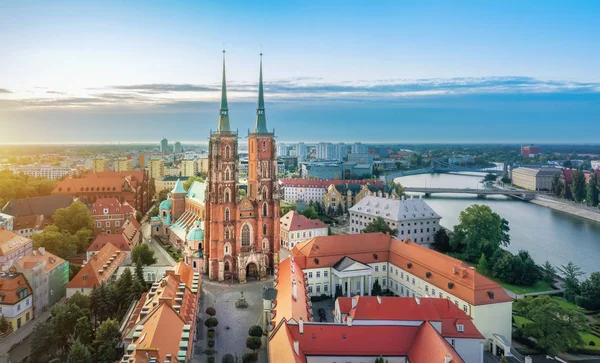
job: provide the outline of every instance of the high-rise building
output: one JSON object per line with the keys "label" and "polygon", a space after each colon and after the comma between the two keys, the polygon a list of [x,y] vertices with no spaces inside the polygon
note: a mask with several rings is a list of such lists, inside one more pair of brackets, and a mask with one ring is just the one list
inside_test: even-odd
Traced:
{"label": "high-rise building", "polygon": [[132,159],[125,157],[121,157],[123,158],[119,158],[114,161],[114,171],[128,171],[133,169],[133,163]]}
{"label": "high-rise building", "polygon": [[184,159],[186,160],[182,160],[180,168],[181,172],[181,176],[195,176],[198,172],[198,164],[196,160],[194,159]]}
{"label": "high-rise building", "polygon": [[197,165],[198,163],[197,170],[198,172],[203,173],[208,173],[208,155],[201,155],[197,160]]}
{"label": "high-rise building", "polygon": [[149,169],[149,173],[148,173],[150,178],[156,178],[160,177],[165,176],[164,164],[164,160],[162,159],[150,159],[148,165]]}
{"label": "high-rise building", "polygon": [[288,154],[288,147],[286,144],[280,143],[277,147],[277,156],[287,156]]}
{"label": "high-rise building", "polygon": [[225,58],[223,62],[222,95],[217,131],[210,134],[208,162],[209,166],[208,189],[206,195],[206,215],[204,241],[204,271],[208,273],[211,280],[223,281],[235,278],[243,283],[249,278],[265,278],[268,270],[273,272],[279,261],[280,234],[279,229],[279,196],[277,174],[276,147],[274,133],[267,131],[265,112],[262,76],[262,54],[261,57],[258,103],[255,128],[248,136],[248,180],[247,195],[242,200],[238,194],[238,133],[230,129],[226,91]]}
{"label": "high-rise building", "polygon": [[340,160],[344,160],[348,155],[350,146],[345,144],[346,143],[341,142],[341,143],[336,144],[336,159]]}
{"label": "high-rise building", "polygon": [[368,147],[359,142],[355,142],[352,146],[352,153],[359,154],[367,153],[368,151]]}
{"label": "high-rise building", "polygon": [[140,153],[138,156],[138,164],[139,168],[143,168],[142,169],[146,167],[146,157],[145,155]]}
{"label": "high-rise building", "polygon": [[160,151],[164,153],[169,151],[168,148],[168,140],[165,138],[163,138],[160,143]]}
{"label": "high-rise building", "polygon": [[330,143],[320,142],[317,146],[316,155],[317,159],[326,160],[333,160],[337,159],[337,150],[336,146]]}
{"label": "high-rise building", "polygon": [[95,172],[109,171],[110,169],[110,162],[108,159],[104,158],[94,158],[92,162],[92,170]]}
{"label": "high-rise building", "polygon": [[300,161],[300,159],[306,159],[307,155],[308,157],[308,152],[306,144],[302,142],[298,142],[296,146],[296,155]]}
{"label": "high-rise building", "polygon": [[176,142],[174,145],[173,150],[176,153],[181,153],[183,150],[182,144],[180,142]]}

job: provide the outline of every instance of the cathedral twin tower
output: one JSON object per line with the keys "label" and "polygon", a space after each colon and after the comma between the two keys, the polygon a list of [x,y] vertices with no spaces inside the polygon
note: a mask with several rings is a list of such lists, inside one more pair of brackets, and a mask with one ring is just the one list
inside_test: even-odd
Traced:
{"label": "cathedral twin tower", "polygon": [[221,101],[217,132],[211,132],[209,144],[208,173],[208,190],[206,196],[206,212],[204,244],[204,271],[209,273],[209,279],[220,281],[234,279],[244,282],[251,278],[265,278],[279,263],[280,230],[279,219],[279,195],[274,133],[267,131],[264,101],[262,71],[262,53],[261,55],[257,111],[254,130],[248,134],[248,182],[246,196],[240,194],[238,179],[239,175],[238,134],[230,129],[226,88],[225,57],[223,57],[223,68]]}

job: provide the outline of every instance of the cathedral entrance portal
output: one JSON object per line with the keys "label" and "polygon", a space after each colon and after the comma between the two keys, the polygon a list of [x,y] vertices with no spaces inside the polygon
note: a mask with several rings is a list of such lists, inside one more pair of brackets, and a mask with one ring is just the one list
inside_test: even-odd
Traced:
{"label": "cathedral entrance portal", "polygon": [[258,268],[256,264],[252,262],[248,264],[246,268],[246,276],[247,280],[250,279],[258,279]]}

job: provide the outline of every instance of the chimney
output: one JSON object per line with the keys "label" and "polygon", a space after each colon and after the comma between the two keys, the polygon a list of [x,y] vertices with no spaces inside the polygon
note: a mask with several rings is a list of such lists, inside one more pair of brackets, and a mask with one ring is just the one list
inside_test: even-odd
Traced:
{"label": "chimney", "polygon": [[293,343],[294,351],[296,355],[299,355],[299,343],[298,341],[294,341]]}
{"label": "chimney", "polygon": [[101,268],[99,271],[98,269],[98,274],[102,276],[103,275],[103,271]]}
{"label": "chimney", "polygon": [[444,363],[450,363],[452,361],[452,357],[448,354],[447,353],[444,357]]}
{"label": "chimney", "polygon": [[347,316],[346,320],[347,322],[348,327],[352,327],[353,321],[353,320],[351,316]]}
{"label": "chimney", "polygon": [[292,295],[295,301],[297,298],[297,284],[295,279],[294,277],[292,284],[293,285],[292,288]]}
{"label": "chimney", "polygon": [[465,268],[461,268],[460,271],[460,277],[462,278],[466,277],[467,273],[467,269]]}
{"label": "chimney", "polygon": [[453,269],[452,272],[455,276],[456,275],[458,271],[458,267],[457,265],[453,265]]}
{"label": "chimney", "polygon": [[39,247],[38,249],[41,255],[44,256],[45,254],[45,248],[43,247]]}
{"label": "chimney", "polygon": [[358,300],[356,296],[355,296],[353,297],[352,298],[352,308],[355,308],[357,305]]}
{"label": "chimney", "polygon": [[532,358],[530,356],[526,356],[525,359],[525,363],[532,363]]}
{"label": "chimney", "polygon": [[302,317],[300,317],[299,320],[299,333],[302,334],[303,334],[304,330],[304,322]]}
{"label": "chimney", "polygon": [[415,297],[416,304],[419,305],[420,305],[420,298],[419,297]]}
{"label": "chimney", "polygon": [[381,305],[382,303],[382,301],[381,296],[376,296],[378,304]]}

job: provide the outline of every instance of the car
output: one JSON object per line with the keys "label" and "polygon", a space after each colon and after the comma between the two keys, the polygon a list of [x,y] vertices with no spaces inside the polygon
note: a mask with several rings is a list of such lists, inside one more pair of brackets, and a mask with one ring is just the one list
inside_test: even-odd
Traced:
{"label": "car", "polygon": [[318,311],[318,313],[321,318],[325,318],[326,314],[325,315],[325,310],[323,308],[319,308]]}
{"label": "car", "polygon": [[325,316],[321,316],[320,318],[320,322],[327,322],[327,320]]}

